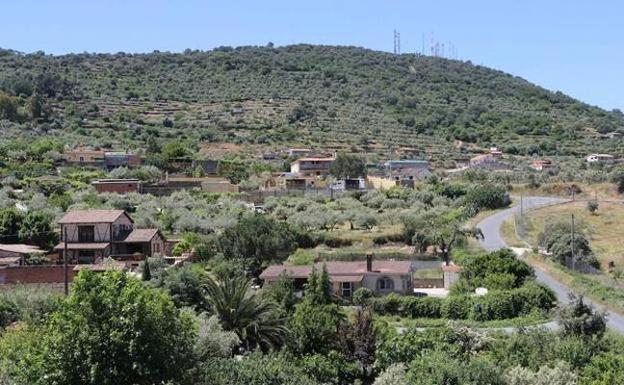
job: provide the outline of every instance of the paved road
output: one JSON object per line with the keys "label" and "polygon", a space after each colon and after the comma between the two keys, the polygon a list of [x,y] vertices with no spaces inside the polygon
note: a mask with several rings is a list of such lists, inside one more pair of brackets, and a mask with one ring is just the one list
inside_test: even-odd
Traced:
{"label": "paved road", "polygon": [[[484,239],[480,241],[483,247],[488,251],[494,251],[503,248],[509,247],[500,234],[501,224],[515,213],[519,212],[520,206],[515,206],[506,210],[494,214],[482,220],[477,225],[484,234]],[[572,290],[541,269],[537,268],[535,270],[537,280],[543,283],[552,289],[555,293],[559,301],[569,301],[568,294]],[[524,210],[528,209],[566,202],[566,199],[547,197],[524,197],[523,202]],[[624,317],[616,313],[609,313],[607,322],[610,328],[624,334]],[[603,308],[587,298],[586,302],[591,304],[598,308]]]}

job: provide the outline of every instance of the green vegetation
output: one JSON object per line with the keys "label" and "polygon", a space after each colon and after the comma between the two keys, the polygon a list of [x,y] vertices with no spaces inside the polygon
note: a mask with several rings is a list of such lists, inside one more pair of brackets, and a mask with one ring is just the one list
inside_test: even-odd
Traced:
{"label": "green vegetation", "polygon": [[[67,144],[87,144],[104,146],[143,147],[150,141],[165,145],[169,143],[208,143],[218,141],[265,146],[295,142],[317,146],[336,144],[349,150],[351,146],[365,148],[375,143],[385,146],[413,146],[423,153],[430,146],[438,152],[454,151],[449,141],[455,139],[485,147],[495,143],[511,154],[579,154],[583,148],[591,148],[598,135],[623,128],[624,117],[618,111],[608,112],[579,102],[560,93],[550,92],[513,76],[470,63],[408,54],[398,55],[351,47],[296,45],[284,47],[221,47],[209,52],[190,51],[180,54],[155,52],[148,54],[79,54],[51,56],[38,53],[23,55],[6,50],[0,51],[0,117],[12,122],[2,130],[5,138],[22,138],[26,136],[57,135]],[[605,152],[620,152],[621,140],[610,140],[601,145]],[[185,156],[187,152],[176,149],[170,155]]]}

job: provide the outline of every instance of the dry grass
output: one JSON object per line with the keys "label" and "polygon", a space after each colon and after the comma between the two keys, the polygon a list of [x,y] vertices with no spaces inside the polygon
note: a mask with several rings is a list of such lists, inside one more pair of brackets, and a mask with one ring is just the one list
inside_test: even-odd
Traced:
{"label": "dry grass", "polygon": [[[614,261],[616,265],[624,265],[624,227],[620,222],[624,215],[624,205],[620,203],[609,203],[603,202],[599,204],[599,208],[594,215],[587,210],[587,202],[576,202],[568,204],[553,206],[533,211],[528,214],[532,224],[531,228],[528,233],[527,241],[533,245],[536,244],[538,234],[543,231],[545,224],[549,221],[566,221],[571,222],[571,214],[574,214],[577,228],[587,234],[590,244],[601,264],[605,269],[609,261]],[[513,237],[505,237],[513,242]]]}

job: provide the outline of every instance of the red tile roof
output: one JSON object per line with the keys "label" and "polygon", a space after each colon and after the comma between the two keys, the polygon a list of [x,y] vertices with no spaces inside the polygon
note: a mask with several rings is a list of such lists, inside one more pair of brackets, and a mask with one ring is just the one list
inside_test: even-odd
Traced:
{"label": "red tile roof", "polygon": [[0,251],[4,251],[22,254],[40,253],[44,253],[45,251],[36,246],[29,245],[23,244],[0,244]]}
{"label": "red tile roof", "polygon": [[79,223],[111,223],[113,222],[122,215],[126,215],[125,214],[124,210],[77,210],[68,212],[58,223],[60,224]]}
{"label": "red tile roof", "polygon": [[[320,272],[325,264],[330,277],[347,276],[362,276],[368,274],[380,274],[401,275],[410,274],[411,270],[411,262],[407,261],[378,261],[374,260],[371,273],[366,270],[366,261],[340,262],[333,262],[317,263],[315,266],[317,272]],[[307,278],[310,274],[312,270],[312,265],[304,266],[274,265],[264,270],[259,277],[265,279],[277,278],[284,270],[294,278]]]}
{"label": "red tile roof", "polygon": [[23,257],[16,256],[18,257],[0,257],[0,265],[4,266],[5,265],[11,265],[18,264],[22,258]]}
{"label": "red tile roof", "polygon": [[154,236],[158,234],[158,229],[150,229],[134,229],[130,232],[126,238],[120,242],[127,243],[146,243],[151,241],[154,237]]}

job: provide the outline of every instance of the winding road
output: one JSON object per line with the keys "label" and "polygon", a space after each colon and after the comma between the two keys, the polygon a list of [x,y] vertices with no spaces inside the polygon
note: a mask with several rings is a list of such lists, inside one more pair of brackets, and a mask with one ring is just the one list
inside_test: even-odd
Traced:
{"label": "winding road", "polygon": [[[477,225],[483,233],[484,237],[480,242],[483,248],[488,251],[495,251],[499,249],[509,247],[501,235],[500,230],[503,223],[514,214],[520,211],[520,206],[515,206],[510,208],[496,213],[480,221]],[[564,284],[558,281],[548,273],[534,266],[537,281],[546,285],[552,289],[556,295],[559,301],[569,301],[568,292],[574,291]],[[528,209],[542,207],[566,202],[567,200],[559,198],[547,197],[526,197],[522,200],[524,209]],[[624,317],[620,314],[612,312],[608,314],[607,323],[610,328],[624,335]],[[604,307],[585,297],[585,301],[598,309],[602,309]]]}

